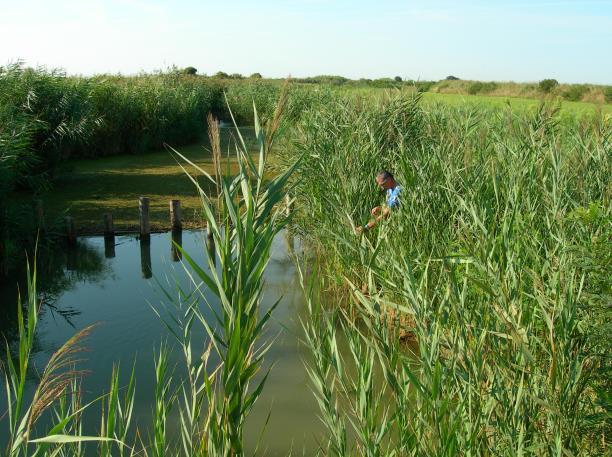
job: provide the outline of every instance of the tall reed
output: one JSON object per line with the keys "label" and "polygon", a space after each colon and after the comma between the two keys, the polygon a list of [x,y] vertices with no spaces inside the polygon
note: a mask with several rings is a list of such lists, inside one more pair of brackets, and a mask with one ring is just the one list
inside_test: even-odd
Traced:
{"label": "tall reed", "polygon": [[[592,243],[609,252],[612,225],[608,176],[611,132],[609,120],[596,115],[587,121],[560,118],[556,109],[543,105],[536,113],[518,115],[509,110],[437,107],[428,111],[419,106],[419,98],[399,95],[374,107],[346,102],[308,116],[301,122],[297,149],[304,159],[296,194],[304,215],[296,220],[313,245],[325,253],[325,280],[344,292],[338,305],[305,325],[314,362],[309,366],[317,399],[331,398],[331,386],[352,386],[340,390],[342,402],[319,401],[333,450],[343,425],[335,419],[345,416],[356,438],[348,453],[369,454],[381,433],[389,435],[387,453],[399,455],[597,455],[607,449],[608,407],[602,382],[610,368],[597,335],[607,324],[600,304],[606,293],[598,280],[610,270],[603,257],[593,252]],[[360,238],[354,234],[354,226],[366,222],[370,208],[378,204],[373,180],[378,169],[391,169],[403,188],[401,207],[375,230]],[[320,349],[335,345],[335,327],[345,330],[350,352],[359,355],[356,372],[338,369],[332,352]],[[369,381],[372,350],[388,396],[383,411]],[[586,250],[599,259],[586,268],[577,252]],[[412,353],[399,340],[412,338],[419,349]],[[389,414],[389,432],[375,419]]]}

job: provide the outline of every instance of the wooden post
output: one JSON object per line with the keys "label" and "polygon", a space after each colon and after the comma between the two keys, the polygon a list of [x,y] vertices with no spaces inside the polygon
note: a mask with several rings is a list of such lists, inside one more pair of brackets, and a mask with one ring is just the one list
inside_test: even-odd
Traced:
{"label": "wooden post", "polygon": [[182,251],[178,248],[182,246],[182,230],[172,230],[171,235],[171,255],[172,261],[177,262],[182,259]]}
{"label": "wooden post", "polygon": [[113,218],[111,213],[106,213],[103,215],[104,223],[104,236],[105,238],[109,238],[114,237],[115,233],[114,230]]}
{"label": "wooden post", "polygon": [[66,237],[68,244],[72,246],[76,245],[76,234],[73,217],[69,216],[65,216],[66,228]]}
{"label": "wooden post", "polygon": [[215,244],[213,233],[210,228],[211,227],[207,227],[207,234],[206,245],[209,258],[211,258],[214,266],[215,264],[216,266]]}
{"label": "wooden post", "polygon": [[44,226],[44,218],[43,201],[39,199],[38,199],[36,200],[35,201],[35,214],[37,227],[40,231],[44,231],[45,227]]}
{"label": "wooden post", "polygon": [[150,241],[150,237],[145,238],[141,238],[140,242],[141,260],[141,269],[143,278],[148,279],[152,277],[151,249]]}
{"label": "wooden post", "polygon": [[180,200],[170,200],[169,205],[170,211],[170,215],[171,227],[173,231],[182,229],[181,214],[181,204]]}
{"label": "wooden post", "polygon": [[140,233],[141,239],[150,239],[150,231],[149,208],[149,197],[140,197],[139,200],[140,222]]}

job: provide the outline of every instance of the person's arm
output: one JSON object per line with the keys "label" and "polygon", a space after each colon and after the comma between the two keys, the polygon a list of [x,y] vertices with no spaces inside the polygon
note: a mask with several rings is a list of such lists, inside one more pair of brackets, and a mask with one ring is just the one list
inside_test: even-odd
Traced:
{"label": "person's arm", "polygon": [[375,226],[378,222],[385,218],[389,216],[390,212],[390,208],[386,206],[384,206],[378,213],[379,215],[372,220],[367,223],[362,229],[366,231],[369,230]]}

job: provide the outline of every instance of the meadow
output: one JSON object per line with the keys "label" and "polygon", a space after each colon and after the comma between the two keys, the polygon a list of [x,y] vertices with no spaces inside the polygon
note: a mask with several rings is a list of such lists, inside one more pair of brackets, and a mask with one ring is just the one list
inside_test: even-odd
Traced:
{"label": "meadow", "polygon": [[[165,350],[158,351],[152,433],[124,446],[131,429],[132,382],[122,391],[115,378],[102,401],[100,436],[81,437],[78,396],[68,395],[79,374],[70,371],[81,333],[56,353],[41,380],[40,394],[30,401],[22,394],[36,325],[35,275],[24,305],[28,318],[20,317],[20,340],[7,373],[11,445],[6,455],[83,455],[90,439],[99,455],[243,455],[242,424],[265,385],[263,363],[266,347],[261,333],[274,311],[259,313],[263,276],[273,236],[288,225],[308,244],[310,256],[301,265],[309,316],[303,321],[305,345],[311,354],[305,361],[326,433],[313,455],[491,455],[604,455],[609,452],[610,420],[610,294],[612,226],[610,196],[612,127],[605,107],[531,102],[489,103],[489,98],[463,99],[404,90],[367,95],[326,89],[314,92],[299,87],[294,98],[276,86],[263,86],[261,115],[240,115],[255,122],[256,156],[235,132],[237,151],[230,174],[221,172],[218,153],[202,159],[207,169],[193,168],[196,150],[177,148],[165,163],[161,153],[132,157],[152,160],[135,168],[129,157],[116,156],[99,162],[74,162],[74,179],[89,172],[94,182],[117,167],[119,175],[101,181],[128,193],[121,183],[135,175],[146,180],[158,170],[164,177],[177,174],[173,159],[201,177],[190,182],[200,203],[200,213],[215,239],[218,264],[198,265],[184,252],[196,293],[167,294],[176,304],[176,318],[167,325],[184,356],[186,375],[173,395]],[[360,235],[354,230],[369,220],[371,208],[383,202],[373,179],[380,169],[391,170],[403,188],[400,208],[375,229]],[[251,105],[255,86],[238,86],[228,94],[229,107]],[[55,407],[56,426],[40,437],[28,436],[38,418]],[[210,305],[198,291],[204,287],[218,297],[217,322],[206,322],[199,309]],[[191,331],[196,324],[210,334],[210,345],[202,355],[191,344]],[[167,434],[167,413],[178,407],[181,419],[177,440]],[[285,195],[294,200],[294,214],[285,216]],[[222,150],[213,129],[211,151]]]}

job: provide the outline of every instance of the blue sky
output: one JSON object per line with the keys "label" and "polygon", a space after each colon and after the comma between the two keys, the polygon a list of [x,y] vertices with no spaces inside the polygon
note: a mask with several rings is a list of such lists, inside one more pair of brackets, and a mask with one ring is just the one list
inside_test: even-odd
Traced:
{"label": "blue sky", "polygon": [[70,73],[90,74],[107,72],[128,74],[165,68],[171,65],[196,67],[200,73],[210,74],[220,70],[248,74],[256,72],[273,77],[337,74],[353,78],[399,76],[416,79],[440,79],[452,74],[464,79],[534,81],[549,77],[565,82],[586,82],[612,84],[612,1],[568,0],[492,0],[446,1],[274,0],[215,2],[203,0],[0,0],[0,65],[20,59],[29,64],[64,68]]}

